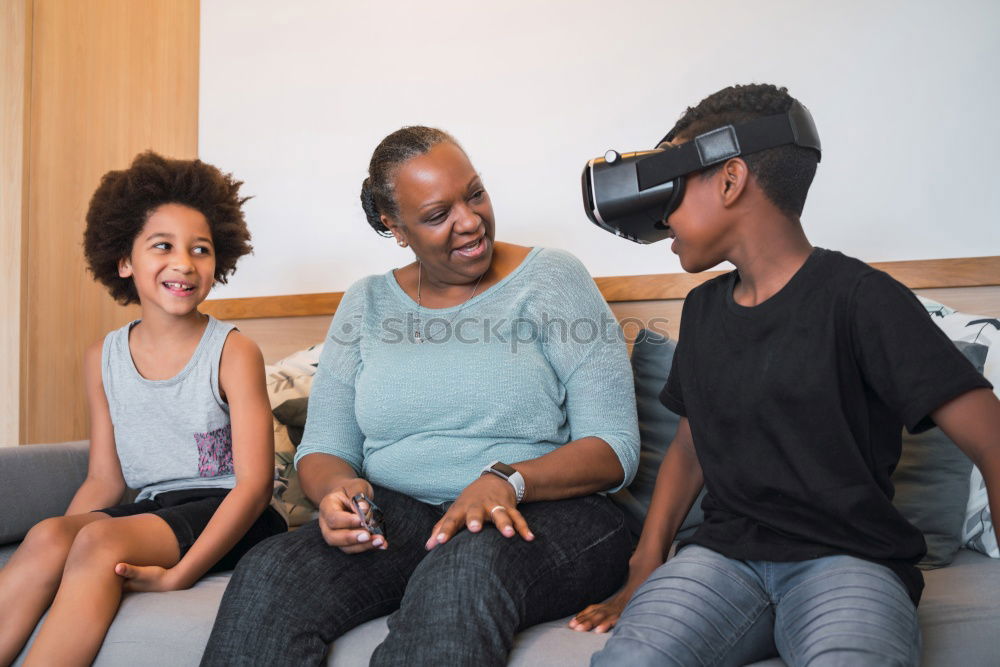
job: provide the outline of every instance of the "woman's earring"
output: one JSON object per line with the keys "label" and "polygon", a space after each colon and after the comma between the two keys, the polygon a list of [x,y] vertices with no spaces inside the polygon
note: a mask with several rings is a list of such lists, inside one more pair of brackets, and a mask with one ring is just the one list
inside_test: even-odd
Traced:
{"label": "woman's earring", "polygon": [[404,240],[398,239],[397,240],[398,247],[399,246],[403,248],[407,247],[408,244]]}

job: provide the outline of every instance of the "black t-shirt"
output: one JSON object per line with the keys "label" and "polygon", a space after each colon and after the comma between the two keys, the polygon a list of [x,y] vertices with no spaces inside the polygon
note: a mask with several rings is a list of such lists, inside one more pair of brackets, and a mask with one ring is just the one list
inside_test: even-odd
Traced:
{"label": "black t-shirt", "polygon": [[732,296],[739,272],[730,272],[693,289],[684,302],[678,346],[661,400],[667,408],[689,419],[694,444],[705,478],[704,523],[686,543],[695,543],[740,560],[796,561],[844,553],[886,565],[899,575],[916,604],[924,583],[915,565],[926,551],[923,535],[892,506],[893,487],[890,478],[901,452],[901,426],[914,433],[934,426],[928,414],[955,396],[989,384],[932,321],[912,292],[886,274],[842,253],[816,248],[793,278],[776,294],[756,307],[741,307]]}

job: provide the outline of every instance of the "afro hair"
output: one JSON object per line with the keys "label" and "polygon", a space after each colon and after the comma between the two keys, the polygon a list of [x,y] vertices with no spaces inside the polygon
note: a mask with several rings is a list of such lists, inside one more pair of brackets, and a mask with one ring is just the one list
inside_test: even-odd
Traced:
{"label": "afro hair", "polygon": [[216,261],[214,279],[223,284],[235,270],[238,259],[251,252],[250,236],[241,206],[250,198],[238,196],[242,182],[199,160],[170,159],[151,151],[137,155],[128,169],[111,171],[104,175],[89,204],[84,235],[84,251],[89,270],[99,282],[106,286],[115,300],[124,305],[140,302],[133,279],[120,277],[118,271],[119,261],[130,256],[134,242],[151,214],[161,205],[172,203],[187,206],[200,212],[205,216],[211,231]]}

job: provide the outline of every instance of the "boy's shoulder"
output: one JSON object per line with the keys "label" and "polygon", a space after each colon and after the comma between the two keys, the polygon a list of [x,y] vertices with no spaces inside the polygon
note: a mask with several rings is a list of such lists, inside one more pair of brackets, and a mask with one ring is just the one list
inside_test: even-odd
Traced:
{"label": "boy's shoulder", "polygon": [[817,256],[830,272],[832,277],[847,280],[855,280],[874,273],[884,273],[874,268],[860,259],[847,255],[839,251],[821,248],[816,248]]}
{"label": "boy's shoulder", "polygon": [[868,264],[861,260],[833,250],[824,250],[824,260],[826,264],[822,279],[830,289],[846,295],[852,304],[866,294],[877,293],[887,293],[893,296],[905,295],[910,298],[914,298],[910,289],[887,273]]}
{"label": "boy's shoulder", "polygon": [[[802,276],[806,281],[822,286],[823,291],[851,295],[863,280],[870,277],[895,282],[888,274],[872,267],[864,262],[839,251],[816,247],[808,262],[806,275]],[[734,269],[712,278],[692,289],[688,294],[685,301],[705,302],[725,298],[738,276],[738,272]]]}
{"label": "boy's shoulder", "polygon": [[685,297],[685,302],[696,300],[709,300],[715,298],[724,297],[726,288],[733,282],[738,274],[736,269],[722,273],[710,279],[691,289]]}
{"label": "boy's shoulder", "polygon": [[248,357],[254,359],[258,357],[262,357],[262,353],[258,344],[252,339],[244,334],[236,327],[227,323],[223,324],[228,327],[224,333],[225,337],[223,343],[223,359],[237,357],[241,358]]}

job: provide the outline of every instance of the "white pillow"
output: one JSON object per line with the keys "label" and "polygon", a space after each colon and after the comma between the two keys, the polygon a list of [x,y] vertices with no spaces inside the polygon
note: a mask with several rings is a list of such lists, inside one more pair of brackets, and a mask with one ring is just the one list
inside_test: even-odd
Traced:
{"label": "white pillow", "polygon": [[[936,324],[954,341],[978,343],[988,347],[983,374],[993,384],[995,393],[1000,397],[1000,319],[958,312],[940,303],[918,296]],[[1000,552],[989,506],[984,478],[978,468],[973,466],[970,478],[970,489],[962,540],[966,547],[994,558],[1000,558]]]}
{"label": "white pillow", "polygon": [[973,466],[972,470],[970,494],[966,512],[966,519],[962,539],[964,545],[968,548],[987,555],[993,558],[1000,558],[1000,552],[988,502],[986,485],[983,476],[977,467]]}
{"label": "white pillow", "polygon": [[273,409],[290,399],[308,396],[324,344],[320,343],[309,348],[294,353],[280,360],[274,364],[265,366],[266,382],[271,408]]}

